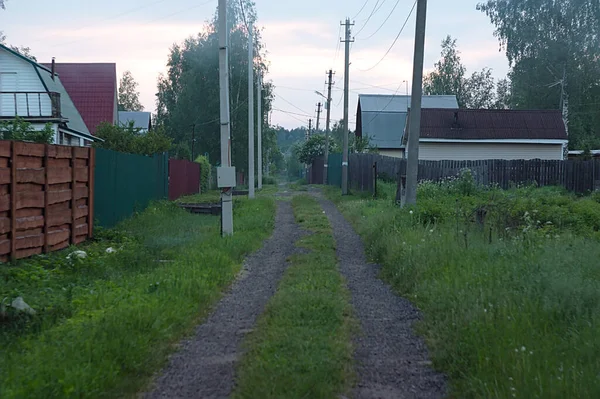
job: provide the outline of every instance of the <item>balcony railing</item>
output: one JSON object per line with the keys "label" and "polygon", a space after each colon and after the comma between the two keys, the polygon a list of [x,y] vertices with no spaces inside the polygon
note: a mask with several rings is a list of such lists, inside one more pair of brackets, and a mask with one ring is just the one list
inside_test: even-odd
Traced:
{"label": "balcony railing", "polygon": [[18,116],[24,118],[61,118],[60,93],[54,92],[10,92],[0,91],[0,118],[8,118]]}

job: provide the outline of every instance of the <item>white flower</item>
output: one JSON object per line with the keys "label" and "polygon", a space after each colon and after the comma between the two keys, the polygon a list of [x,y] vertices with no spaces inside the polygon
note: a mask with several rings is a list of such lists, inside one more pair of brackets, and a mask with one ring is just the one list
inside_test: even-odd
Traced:
{"label": "white flower", "polygon": [[76,258],[82,259],[87,257],[87,253],[84,251],[80,250],[76,250],[67,256],[67,259],[71,259]]}
{"label": "white flower", "polygon": [[116,253],[117,251],[117,250],[111,247],[107,248],[105,252],[109,254]]}
{"label": "white flower", "polygon": [[484,309],[484,313],[487,313],[487,309],[485,307]]}
{"label": "white flower", "polygon": [[406,245],[406,242],[403,242],[403,245]]}
{"label": "white flower", "polygon": [[432,229],[428,232],[433,233],[435,231]]}
{"label": "white flower", "polygon": [[409,214],[411,214],[412,216],[413,213],[412,209],[411,211],[410,209]]}
{"label": "white flower", "polygon": [[522,352],[526,351],[526,347],[524,346],[522,346],[521,349],[521,351],[524,351]]}

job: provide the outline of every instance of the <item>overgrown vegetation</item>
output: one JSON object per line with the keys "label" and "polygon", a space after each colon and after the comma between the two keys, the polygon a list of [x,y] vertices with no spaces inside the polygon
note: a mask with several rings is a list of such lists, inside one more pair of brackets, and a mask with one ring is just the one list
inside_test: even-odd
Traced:
{"label": "overgrown vegetation", "polygon": [[600,292],[599,244],[600,196],[578,198],[555,188],[518,187],[505,191],[494,188],[485,190],[475,186],[469,174],[464,171],[461,177],[439,183],[425,182],[418,187],[418,207],[401,209],[394,205],[395,186],[381,183],[381,200],[369,200],[353,197],[341,198],[334,189],[328,192],[363,238],[370,257],[383,265],[382,275],[399,293],[415,302],[425,315],[418,329],[427,340],[435,366],[450,375],[453,397],[470,398],[492,397],[553,398],[600,396],[600,381],[597,374],[600,367]]}
{"label": "overgrown vegetation", "polygon": [[8,140],[32,142],[37,143],[44,143],[53,144],[55,133],[51,123],[46,123],[43,129],[39,130],[35,129],[32,124],[17,116],[14,120],[0,122],[0,140]]}
{"label": "overgrown vegetation", "polygon": [[210,183],[211,165],[207,157],[203,155],[196,157],[195,162],[200,164],[201,183],[200,184],[201,192],[207,192],[210,188]]}
{"label": "overgrown vegetation", "polygon": [[20,296],[36,311],[35,315],[20,314],[8,306],[0,319],[0,394],[3,398],[44,397],[119,397],[137,392],[163,363],[176,342],[193,327],[236,276],[245,255],[258,248],[273,229],[274,201],[268,197],[251,201],[235,200],[236,233],[232,238],[220,238],[219,219],[215,217],[192,215],[169,203],[156,203],[139,215],[122,223],[117,229],[102,232],[94,242],[80,248],[87,256],[71,250],[33,258],[0,267],[0,297],[7,303]]}
{"label": "overgrown vegetation", "polygon": [[167,136],[161,128],[151,130],[147,132],[142,132],[135,128],[132,121],[126,126],[119,126],[104,122],[96,129],[96,136],[104,140],[103,142],[95,142],[94,146],[101,148],[127,153],[131,153],[150,156],[158,153],[162,153],[170,150],[172,143],[171,139]]}
{"label": "overgrown vegetation", "polygon": [[348,390],[352,381],[351,363],[352,359],[350,306],[348,300],[349,295],[338,272],[334,241],[330,225],[319,204],[311,197],[304,195],[291,199],[296,221],[312,233],[299,241],[298,245],[311,252],[292,256],[291,263],[280,284],[277,292],[270,301],[254,332],[249,339],[249,350],[241,362],[237,390],[233,397],[240,398],[334,398]]}

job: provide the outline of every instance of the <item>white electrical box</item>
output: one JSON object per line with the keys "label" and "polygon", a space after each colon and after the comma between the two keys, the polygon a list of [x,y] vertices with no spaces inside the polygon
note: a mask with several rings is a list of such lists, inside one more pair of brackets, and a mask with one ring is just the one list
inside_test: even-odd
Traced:
{"label": "white electrical box", "polygon": [[218,188],[236,187],[236,180],[235,167],[217,167],[217,184]]}

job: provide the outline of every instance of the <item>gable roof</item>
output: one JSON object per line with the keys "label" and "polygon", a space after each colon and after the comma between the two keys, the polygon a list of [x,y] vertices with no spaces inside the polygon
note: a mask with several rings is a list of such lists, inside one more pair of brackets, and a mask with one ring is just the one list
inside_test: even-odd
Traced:
{"label": "gable roof", "polygon": [[421,126],[420,139],[468,140],[567,140],[568,138],[561,112],[557,110],[505,110],[483,109],[423,109],[421,116]]}
{"label": "gable roof", "polygon": [[[365,136],[369,137],[371,145],[381,149],[395,149],[401,147],[408,110],[410,108],[411,96],[401,95],[360,94],[357,109],[357,122],[356,135],[360,137]],[[433,96],[422,96],[422,108],[458,108],[458,103],[455,95],[431,95]]]}
{"label": "gable roof", "polygon": [[[115,63],[55,63],[55,70],[84,121],[89,131],[94,134],[98,125],[103,122],[116,123],[117,119],[117,79]],[[52,64],[43,64],[48,68]]]}
{"label": "gable roof", "polygon": [[42,64],[38,63],[32,59],[29,58],[14,50],[7,46],[0,43],[0,48],[5,50],[15,56],[21,59],[26,61],[31,64],[36,68],[44,70],[48,72],[52,71],[47,67]]}
{"label": "gable roof", "polygon": [[149,130],[151,127],[151,112],[135,111],[119,111],[118,116],[119,124],[123,125],[127,125],[131,122],[135,123],[134,124],[133,128],[140,129],[144,129]]}

